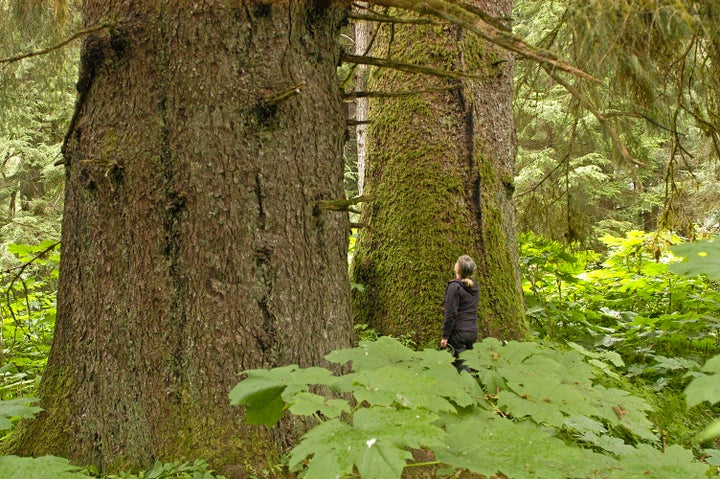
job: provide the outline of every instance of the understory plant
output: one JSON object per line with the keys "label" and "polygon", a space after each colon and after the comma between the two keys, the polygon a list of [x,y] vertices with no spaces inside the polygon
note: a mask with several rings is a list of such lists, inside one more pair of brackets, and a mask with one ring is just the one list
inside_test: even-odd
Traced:
{"label": "understory plant", "polygon": [[2,353],[0,357],[0,399],[10,399],[34,395],[40,377],[45,368],[55,325],[57,280],[59,275],[60,244],[56,241],[48,240],[36,245],[12,244],[6,246],[14,261],[4,271],[0,272],[0,317],[2,324],[0,331],[0,342],[2,346]]}
{"label": "understory plant", "polygon": [[670,246],[682,243],[680,238],[667,234],[633,231],[623,238],[608,236],[601,238],[608,250],[602,255],[528,235],[523,238],[521,258],[528,317],[538,338],[564,342],[573,342],[599,354],[618,354],[623,364],[615,364],[626,377],[639,377],[659,390],[671,384],[682,386],[687,383],[687,373],[697,371],[704,361],[720,351],[720,291],[717,280],[707,276],[690,276],[678,274],[671,265],[679,260],[680,253]]}
{"label": "understory plant", "polygon": [[[691,452],[678,445],[662,446],[647,416],[650,408],[647,402],[620,389],[602,386],[597,379],[605,374],[579,352],[547,348],[535,342],[500,342],[489,337],[461,356],[476,373],[457,373],[447,352],[434,350],[414,351],[392,338],[382,337],[375,341],[361,342],[357,348],[334,351],[325,358],[335,364],[351,364],[348,374],[336,375],[326,368],[289,366],[245,371],[245,378],[229,393],[232,404],[246,406],[247,422],[274,426],[285,413],[316,418],[317,423],[288,454],[287,468],[303,477],[360,477],[364,479],[398,479],[406,468],[435,467],[438,474],[467,470],[490,477],[498,473],[512,479],[549,478],[666,479],[672,477],[703,478],[709,467],[694,460]],[[416,463],[410,450],[427,451],[435,459]],[[317,386],[334,394],[318,394]]]}

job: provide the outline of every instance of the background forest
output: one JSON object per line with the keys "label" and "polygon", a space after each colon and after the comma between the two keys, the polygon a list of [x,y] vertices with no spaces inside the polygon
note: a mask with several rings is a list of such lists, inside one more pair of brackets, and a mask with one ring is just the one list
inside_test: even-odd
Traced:
{"label": "background forest", "polygon": [[[714,477],[720,470],[717,428],[720,364],[712,358],[720,352],[720,252],[717,241],[707,242],[720,232],[720,69],[720,6],[715,1],[693,2],[603,0],[598,2],[516,0],[513,13],[513,32],[541,51],[551,51],[591,76],[594,80],[569,79],[546,65],[521,57],[516,64],[514,112],[518,146],[515,174],[516,218],[525,309],[533,341],[501,343],[486,339],[467,363],[480,372],[481,387],[504,386],[513,394],[488,394],[480,401],[474,382],[438,383],[450,361],[409,336],[384,337],[368,324],[355,324],[355,348],[331,353],[330,362],[354,365],[342,382],[314,369],[255,370],[230,394],[234,404],[248,404],[248,422],[273,425],[287,408],[296,416],[309,416],[319,423],[285,459],[248,471],[248,477],[283,477],[288,468],[312,478],[359,474],[363,477],[399,477],[405,467],[451,475],[464,469],[489,476],[501,470],[507,477]],[[10,441],[16,421],[39,413],[32,403],[46,365],[55,323],[64,181],[61,149],[74,111],[80,38],[52,51],[15,61],[13,56],[59,44],[83,29],[75,2],[0,1],[0,271],[0,343],[0,427]],[[346,414],[375,434],[387,423],[398,424],[383,458],[348,455],[347,463],[308,459],[343,455],[352,432],[338,418]],[[60,457],[34,461],[8,456],[0,458],[0,477],[89,477],[97,471],[76,468]],[[435,424],[439,416],[457,431],[483,427],[500,442],[478,442],[475,461],[438,453],[447,439]],[[153,470],[123,472],[110,478],[218,478],[201,458],[185,458],[174,463],[158,462]],[[386,417],[391,400],[352,386],[410,382],[418,384],[407,404]],[[538,437],[537,457],[565,456],[566,463],[538,465],[537,475],[524,469],[518,452],[507,446],[520,437]],[[345,174],[347,197],[359,195],[355,117],[349,119]],[[536,389],[557,380],[556,405],[529,407],[523,386],[534,376]],[[311,385],[322,385],[354,396],[363,407],[317,398]],[[338,68],[338,80],[345,87],[350,113],[358,65],[349,62]],[[623,410],[602,409],[612,395],[633,398]],[[408,457],[407,448],[430,449],[437,457],[426,462]],[[497,464],[481,465],[482,451],[507,451]],[[389,14],[388,10],[355,5],[359,17]],[[348,51],[354,48],[354,22],[340,38]],[[620,473],[597,473],[619,458],[626,466]],[[349,262],[362,229],[353,228],[350,240]],[[422,424],[413,430],[404,414],[423,416]],[[378,363],[361,363],[369,350],[379,358]],[[355,294],[363,295],[364,283],[352,283]],[[256,411],[258,396],[271,405]],[[438,387],[461,392],[439,394]]]}

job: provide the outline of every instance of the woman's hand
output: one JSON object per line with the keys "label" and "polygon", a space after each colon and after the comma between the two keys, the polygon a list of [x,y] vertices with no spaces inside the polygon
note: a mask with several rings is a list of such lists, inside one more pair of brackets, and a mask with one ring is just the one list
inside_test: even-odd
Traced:
{"label": "woman's hand", "polygon": [[442,338],[440,343],[440,347],[443,349],[447,347],[448,340],[446,338]]}

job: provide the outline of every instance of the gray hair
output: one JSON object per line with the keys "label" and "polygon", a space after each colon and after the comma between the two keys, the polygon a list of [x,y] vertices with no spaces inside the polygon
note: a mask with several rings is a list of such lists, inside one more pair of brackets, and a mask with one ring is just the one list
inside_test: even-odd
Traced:
{"label": "gray hair", "polygon": [[458,258],[457,263],[459,267],[459,272],[462,278],[463,283],[471,287],[474,283],[470,278],[474,273],[476,268],[476,264],[470,256],[466,255],[463,255]]}

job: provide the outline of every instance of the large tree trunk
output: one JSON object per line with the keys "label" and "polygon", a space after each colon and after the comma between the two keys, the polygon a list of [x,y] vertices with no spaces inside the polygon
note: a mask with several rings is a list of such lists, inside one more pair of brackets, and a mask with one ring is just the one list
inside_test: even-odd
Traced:
{"label": "large tree trunk", "polygon": [[[374,56],[387,55],[393,60],[449,70],[461,70],[482,76],[482,80],[464,80],[460,86],[441,92],[374,101],[371,107],[370,152],[364,193],[376,196],[375,202],[365,209],[363,223],[367,224],[358,246],[353,267],[353,281],[365,285],[365,290],[354,295],[358,321],[367,323],[385,335],[408,335],[421,345],[436,345],[440,338],[443,293],[446,281],[453,278],[453,264],[460,254],[470,254],[477,261],[481,292],[479,315],[481,331],[484,335],[508,339],[524,337],[527,333],[519,275],[512,195],[516,144],[512,112],[513,84],[513,56],[453,27],[395,25],[392,32],[380,36],[381,48],[375,50]],[[455,80],[409,75],[393,70],[381,69],[373,73],[372,90],[406,90],[451,87]],[[509,16],[512,2],[477,1],[472,3],[497,16]]]}
{"label": "large tree trunk", "polygon": [[228,392],[245,369],[295,363],[305,366],[321,363],[327,351],[350,345],[351,333],[346,255],[348,226],[347,215],[318,209],[314,202],[344,198],[341,148],[345,129],[341,95],[334,72],[340,55],[335,39],[346,12],[344,1],[209,2],[85,0],[83,13],[86,26],[113,19],[118,28],[88,38],[83,48],[78,113],[64,152],[67,176],[61,272],[56,334],[40,393],[45,413],[25,426],[14,445],[16,452],[35,454],[53,453],[108,471],[128,466],[148,466],[158,458],[203,457],[233,476],[240,476],[246,465],[263,464],[292,438],[291,426],[269,430],[243,424],[241,410],[229,406]]}

